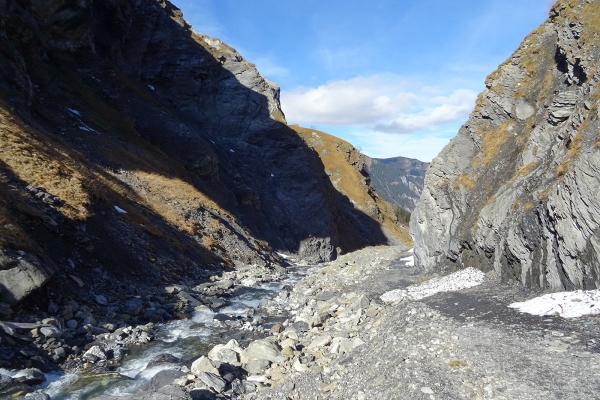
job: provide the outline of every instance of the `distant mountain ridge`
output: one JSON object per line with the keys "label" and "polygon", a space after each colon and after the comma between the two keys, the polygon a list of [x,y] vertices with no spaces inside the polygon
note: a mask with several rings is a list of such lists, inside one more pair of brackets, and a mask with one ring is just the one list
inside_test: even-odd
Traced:
{"label": "distant mountain ridge", "polygon": [[423,189],[425,173],[429,165],[429,163],[414,159],[403,157],[397,157],[381,159],[366,157],[366,163],[369,174],[371,177],[371,184],[375,189],[380,197],[386,200],[396,207],[401,207],[409,211],[414,210]]}

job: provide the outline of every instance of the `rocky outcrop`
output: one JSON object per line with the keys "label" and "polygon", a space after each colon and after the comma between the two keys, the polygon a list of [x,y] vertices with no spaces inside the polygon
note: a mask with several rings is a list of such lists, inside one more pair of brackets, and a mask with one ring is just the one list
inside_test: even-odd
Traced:
{"label": "rocky outcrop", "polygon": [[494,270],[506,281],[517,281],[527,286],[556,289],[594,288],[600,286],[600,230],[599,172],[600,166],[599,123],[600,75],[596,70],[600,62],[599,32],[600,4],[596,1],[571,1],[557,1],[552,8],[550,18],[523,41],[519,49],[486,80],[486,89],[478,98],[476,107],[469,119],[449,145],[434,159],[425,179],[425,188],[411,221],[411,232],[414,238],[416,263],[426,269],[456,269],[471,266],[487,271]]}
{"label": "rocky outcrop", "polygon": [[366,162],[367,170],[371,178],[372,185],[380,196],[396,207],[401,207],[409,211],[413,211],[419,199],[423,189],[425,172],[430,164],[414,159],[399,157],[380,159],[366,157]]}
{"label": "rocky outcrop", "polygon": [[[0,237],[0,247],[41,259],[39,287],[56,265],[57,281],[68,282],[63,289],[90,295],[85,284],[111,286],[95,279],[94,274],[116,279],[168,283],[201,280],[230,268],[271,267],[281,261],[272,250],[296,255],[307,261],[324,261],[366,245],[387,243],[381,223],[357,208],[332,185],[317,154],[286,124],[279,103],[279,88],[267,80],[235,50],[220,41],[195,32],[175,6],[165,0],[131,0],[67,2],[60,0],[42,1],[0,0]],[[358,228],[346,222],[353,218],[365,222]]]}

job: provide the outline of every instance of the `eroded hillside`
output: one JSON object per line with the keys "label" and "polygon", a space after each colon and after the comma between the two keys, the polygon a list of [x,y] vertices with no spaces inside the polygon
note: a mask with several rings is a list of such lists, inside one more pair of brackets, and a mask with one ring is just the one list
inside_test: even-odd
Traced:
{"label": "eroded hillside", "polygon": [[600,203],[597,192],[600,187],[599,91],[600,71],[600,3],[596,1],[557,1],[551,10],[549,19],[539,28],[526,37],[517,51],[486,80],[486,90],[479,95],[475,109],[458,134],[433,162],[425,178],[425,188],[411,222],[417,263],[426,268],[454,269],[471,266],[487,271],[494,270],[506,281],[516,280],[526,285],[556,289],[593,288],[599,286],[600,226]]}
{"label": "eroded hillside", "polygon": [[[340,194],[327,177],[321,160],[293,129],[287,127],[279,103],[279,87],[263,78],[254,66],[228,45],[195,32],[172,3],[161,0],[86,2],[0,0],[0,282],[0,301],[14,304],[55,275],[56,290],[75,290],[85,297],[98,281],[95,274],[148,283],[198,281],[227,269],[249,267],[269,269],[281,261],[272,251],[286,252],[311,262],[334,259],[339,253],[388,242],[381,222]],[[93,286],[80,288],[82,282]]]}

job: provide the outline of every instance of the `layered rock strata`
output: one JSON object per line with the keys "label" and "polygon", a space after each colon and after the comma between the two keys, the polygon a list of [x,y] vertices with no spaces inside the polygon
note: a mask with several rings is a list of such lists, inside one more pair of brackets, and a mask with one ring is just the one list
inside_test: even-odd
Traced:
{"label": "layered rock strata", "polygon": [[517,51],[486,79],[486,90],[479,95],[475,109],[458,134],[433,161],[425,179],[425,188],[411,221],[411,230],[415,243],[416,263],[424,268],[452,270],[470,266],[486,271],[495,270],[505,281],[518,281],[527,286],[557,289],[592,288],[599,287],[600,225],[600,170],[599,110],[600,74],[597,69],[600,62],[600,3],[596,1],[572,1],[557,1],[551,10],[549,19],[525,39]]}

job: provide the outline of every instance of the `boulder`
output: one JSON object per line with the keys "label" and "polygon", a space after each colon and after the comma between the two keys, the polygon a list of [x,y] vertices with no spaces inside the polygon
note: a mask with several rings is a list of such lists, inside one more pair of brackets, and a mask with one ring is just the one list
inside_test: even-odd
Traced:
{"label": "boulder", "polygon": [[10,305],[16,304],[22,300],[34,291],[43,286],[54,275],[54,268],[50,266],[50,262],[41,263],[28,257],[27,259],[23,258],[14,266],[8,269],[0,270],[0,302],[6,303]]}
{"label": "boulder", "polygon": [[247,364],[253,360],[267,360],[273,362],[278,361],[281,356],[281,351],[278,345],[267,340],[256,340],[251,342],[245,350],[241,352],[240,356],[240,360],[243,364]]}
{"label": "boulder", "polygon": [[128,300],[124,303],[122,307],[122,311],[123,313],[131,315],[136,316],[142,311],[143,305],[143,301],[139,298],[133,298]]}
{"label": "boulder", "polygon": [[201,372],[207,372],[211,373],[215,375],[219,375],[218,369],[214,366],[209,358],[203,356],[193,362],[190,369],[193,374],[197,375]]}
{"label": "boulder", "polygon": [[162,354],[155,357],[147,364],[146,368],[150,368],[158,365],[173,364],[180,364],[181,360],[171,354],[167,353],[163,354]]}
{"label": "boulder", "polygon": [[220,393],[224,391],[227,385],[226,381],[218,375],[207,372],[199,372],[198,379],[207,386],[215,391],[215,392]]}

